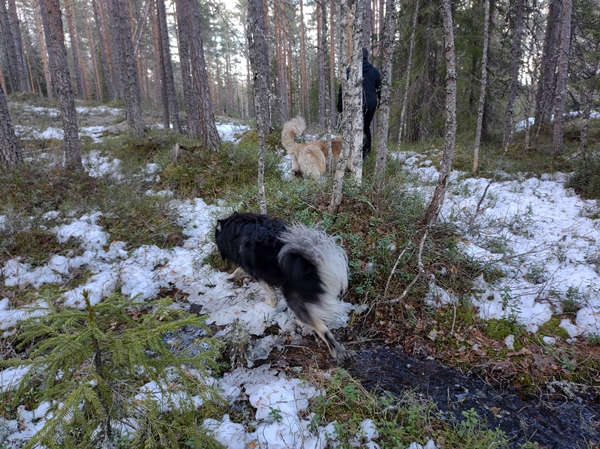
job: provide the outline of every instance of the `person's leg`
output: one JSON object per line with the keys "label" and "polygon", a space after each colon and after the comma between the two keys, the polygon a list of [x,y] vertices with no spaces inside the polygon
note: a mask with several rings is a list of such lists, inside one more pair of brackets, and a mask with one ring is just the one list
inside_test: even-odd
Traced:
{"label": "person's leg", "polygon": [[364,160],[368,156],[371,150],[371,143],[372,139],[371,132],[370,128],[373,117],[374,117],[375,111],[368,110],[364,112],[364,136],[362,154]]}

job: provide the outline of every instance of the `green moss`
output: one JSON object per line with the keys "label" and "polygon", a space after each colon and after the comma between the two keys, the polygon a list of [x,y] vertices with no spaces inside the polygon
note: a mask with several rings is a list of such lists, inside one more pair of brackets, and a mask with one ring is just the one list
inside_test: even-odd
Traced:
{"label": "green moss", "polygon": [[502,341],[511,334],[517,337],[522,334],[523,330],[523,326],[513,321],[505,319],[489,319],[484,326],[484,333],[489,337],[497,340]]}
{"label": "green moss", "polygon": [[553,316],[550,320],[540,326],[537,333],[540,336],[547,336],[554,337],[569,338],[568,332],[560,326],[561,318],[557,316]]}

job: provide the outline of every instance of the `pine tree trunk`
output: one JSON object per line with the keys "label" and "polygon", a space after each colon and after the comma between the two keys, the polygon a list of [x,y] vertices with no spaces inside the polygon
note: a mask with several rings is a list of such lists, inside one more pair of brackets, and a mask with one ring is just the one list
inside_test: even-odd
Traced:
{"label": "pine tree trunk", "polygon": [[132,39],[131,29],[129,21],[129,11],[125,0],[112,0],[112,7],[111,9],[112,17],[117,33],[116,40],[119,63],[121,70],[121,80],[126,110],[126,117],[128,125],[132,128],[139,139],[145,136],[145,124],[143,118],[141,106],[141,94],[140,83]]}
{"label": "pine tree trunk", "polygon": [[17,92],[21,90],[21,84],[19,78],[17,53],[14,40],[7,8],[5,0],[0,0],[0,29],[2,33],[2,45],[7,63],[8,75],[8,81],[11,92]]}
{"label": "pine tree trunk", "polygon": [[58,0],[40,0],[40,6],[49,56],[52,79],[56,87],[56,93],[61,106],[64,134],[64,150],[66,167],[70,169],[82,169],[80,141],[78,135],[78,128],[74,96],[67,61],[67,54],[64,42],[63,26],[60,7]]}
{"label": "pine tree trunk", "polygon": [[572,0],[563,0],[563,7],[560,40],[558,54],[556,81],[556,91],[554,107],[553,153],[555,157],[563,152],[564,142],[563,136],[564,132],[564,117],[566,90],[568,74],[568,67],[570,51],[571,24],[572,6]]}
{"label": "pine tree trunk", "polygon": [[487,85],[487,69],[489,34],[489,18],[490,0],[484,0],[484,22],[481,69],[481,81],[480,93],[478,103],[478,110],[475,141],[474,148],[473,171],[475,174],[478,170],[479,152],[481,140],[483,123],[483,118],[485,107],[485,101]]}
{"label": "pine tree trunk", "polygon": [[19,91],[31,91],[33,87],[30,82],[30,78],[28,75],[28,68],[24,49],[19,20],[17,13],[15,0],[8,0],[8,11],[11,30],[15,46],[16,56],[18,67],[17,66],[18,81],[20,86]]}
{"label": "pine tree trunk", "polygon": [[170,123],[172,123],[174,128],[177,132],[182,133],[183,131],[179,115],[179,105],[177,99],[170,47],[167,21],[166,16],[166,9],[164,4],[164,0],[157,0],[157,13],[161,62],[162,79],[166,86],[166,93],[168,105]]}
{"label": "pine tree trunk", "polygon": [[379,117],[377,131],[377,151],[375,167],[375,175],[377,180],[378,188],[381,189],[385,173],[388,150],[388,139],[391,91],[392,83],[392,73],[393,53],[395,33],[395,23],[397,14],[395,0],[387,0],[386,5],[386,10],[380,47],[382,51],[382,62],[381,69],[382,81],[381,94],[379,108]]}
{"label": "pine tree trunk", "polygon": [[9,112],[3,90],[0,87],[0,167],[5,167],[17,164],[22,162],[22,154],[18,143],[17,138],[11,123]]}
{"label": "pine tree trunk", "polygon": [[104,20],[103,9],[103,0],[92,0],[92,4],[95,26],[96,38],[98,42],[104,86],[109,101],[114,101],[117,97],[117,88],[115,83],[114,68],[110,61],[111,61],[109,42],[106,38],[106,21]]}
{"label": "pine tree trunk", "polygon": [[415,5],[415,9],[413,15],[411,34],[409,46],[409,53],[407,62],[406,77],[405,85],[400,118],[400,123],[398,137],[398,152],[401,148],[404,133],[406,118],[406,113],[408,97],[408,92],[410,84],[410,77],[412,66],[412,59],[415,43],[415,38],[418,14],[419,10],[419,0],[416,0]]}
{"label": "pine tree trunk", "polygon": [[304,21],[303,4],[303,0],[299,0],[300,22],[300,44],[301,84],[301,114],[307,121],[309,118],[309,104],[308,81],[307,65],[306,46],[306,33]]}
{"label": "pine tree trunk", "polygon": [[507,101],[504,120],[503,146],[507,145],[511,142],[513,134],[513,121],[514,109],[519,89],[519,74],[522,52],[522,37],[524,32],[525,20],[525,9],[527,0],[518,0],[515,18],[515,22],[511,49],[512,47],[509,74],[509,84]]}
{"label": "pine tree trunk", "polygon": [[40,9],[39,4],[35,7],[35,14],[36,30],[38,42],[40,46],[39,51],[41,56],[45,82],[46,84],[46,94],[48,98],[53,98],[54,94],[52,86],[48,57],[46,49],[46,45],[44,34]]}
{"label": "pine tree trunk", "polygon": [[456,97],[457,93],[456,80],[455,53],[452,12],[452,0],[442,0],[442,9],[444,33],[446,72],[445,129],[445,137],[443,154],[439,174],[439,179],[430,204],[425,215],[425,223],[427,227],[434,225],[437,221],[443,205],[451,172],[455,144],[457,124],[456,119]]}
{"label": "pine tree trunk", "polygon": [[557,59],[557,52],[560,28],[561,4],[561,0],[550,0],[548,11],[548,15],[541,64],[542,66],[536,99],[535,124],[537,136],[543,126],[549,122],[555,89],[555,78]]}
{"label": "pine tree trunk", "polygon": [[[212,101],[210,97],[209,83],[204,54],[199,7],[196,0],[176,0],[180,39],[188,49],[184,50],[189,56],[189,73],[191,77],[188,82],[189,95],[193,96],[194,109],[191,105],[186,106],[188,128],[187,133],[189,137],[201,140],[203,147],[211,151],[216,152],[220,146],[220,139],[216,126]],[[186,56],[182,54],[180,49],[180,59],[183,71],[183,60]]]}
{"label": "pine tree trunk", "polygon": [[80,54],[80,50],[78,45],[76,28],[73,23],[73,11],[70,4],[70,0],[64,0],[65,4],[65,12],[67,20],[68,31],[70,36],[70,45],[73,62],[74,71],[73,76],[75,83],[76,91],[74,92],[76,96],[83,97],[84,93],[83,80]]}

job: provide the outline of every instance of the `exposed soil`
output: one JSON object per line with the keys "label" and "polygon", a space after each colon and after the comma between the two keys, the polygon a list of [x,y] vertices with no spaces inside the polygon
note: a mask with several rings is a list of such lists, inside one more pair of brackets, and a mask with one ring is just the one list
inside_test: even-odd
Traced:
{"label": "exposed soil", "polygon": [[500,427],[511,439],[511,447],[518,448],[527,441],[539,443],[539,448],[558,449],[572,449],[600,447],[600,392],[597,388],[581,387],[571,384],[558,384],[552,388],[556,391],[532,395],[523,395],[512,389],[497,389],[477,377],[466,375],[457,370],[446,367],[432,360],[422,361],[408,355],[401,348],[391,349],[361,349],[356,352],[354,360],[346,369],[370,391],[385,390],[398,396],[407,390],[416,391],[436,403],[439,410],[454,413],[460,420],[462,411],[474,408],[480,417],[486,418],[490,428]]}

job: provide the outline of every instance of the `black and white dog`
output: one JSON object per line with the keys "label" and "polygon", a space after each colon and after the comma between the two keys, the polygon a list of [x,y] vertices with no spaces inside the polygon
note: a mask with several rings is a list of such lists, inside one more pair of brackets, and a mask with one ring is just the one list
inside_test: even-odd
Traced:
{"label": "black and white dog", "polygon": [[270,304],[276,306],[277,297],[273,287],[280,287],[288,305],[298,320],[313,329],[326,343],[332,356],[341,361],[346,356],[343,346],[336,341],[325,322],[334,318],[342,312],[342,306],[337,297],[342,292],[346,290],[348,285],[348,269],[346,252],[336,243],[334,238],[316,229],[299,224],[290,225],[279,219],[260,214],[235,212],[231,216],[218,221],[215,232],[215,241],[222,258],[235,264],[238,268],[229,276],[227,280],[235,281],[244,276],[250,276],[259,282],[267,294]]}

